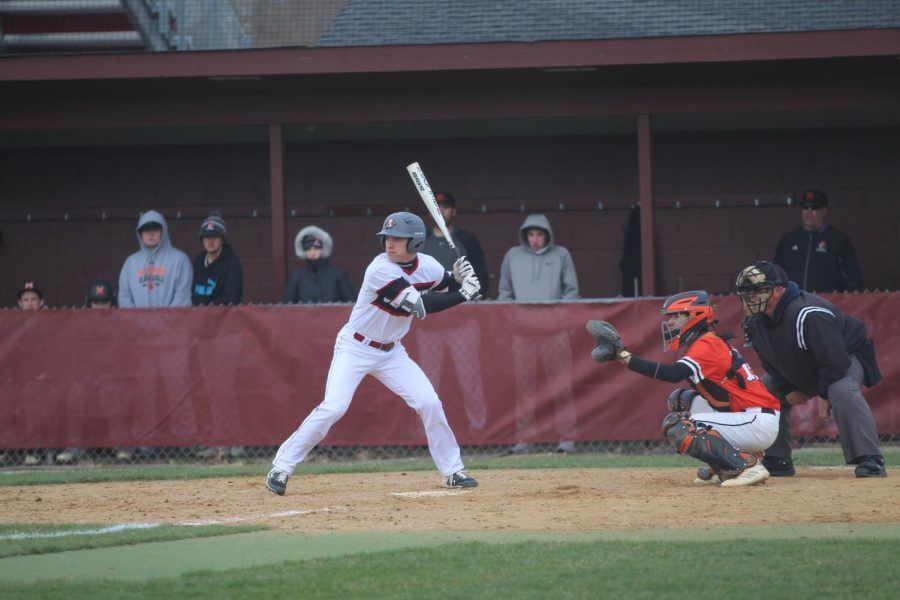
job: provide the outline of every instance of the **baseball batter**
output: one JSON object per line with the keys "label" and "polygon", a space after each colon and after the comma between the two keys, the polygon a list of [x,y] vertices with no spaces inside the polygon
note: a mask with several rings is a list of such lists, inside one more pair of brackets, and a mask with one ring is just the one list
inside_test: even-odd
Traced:
{"label": "baseball batter", "polygon": [[366,270],[359,295],[348,322],[338,333],[323,400],[279,448],[266,481],[267,488],[274,493],[284,496],[289,477],[295,468],[326,435],[330,429],[347,411],[357,388],[365,375],[371,374],[402,398],[422,418],[430,452],[446,487],[477,487],[477,481],[465,472],[458,444],[445,416],[441,402],[432,385],[418,365],[409,357],[401,341],[410,328],[413,315],[423,320],[428,313],[439,312],[477,297],[481,286],[471,264],[463,257],[454,263],[452,272],[448,272],[431,256],[420,253],[425,241],[426,232],[423,220],[409,211],[389,214],[379,234],[384,252],[375,257]]}
{"label": "baseball batter", "polygon": [[614,328],[604,321],[589,321],[587,329],[599,342],[591,356],[600,362],[616,359],[631,370],[647,377],[673,383],[687,380],[692,388],[679,388],[672,392],[668,401],[670,412],[663,421],[663,432],[680,454],[687,454],[710,465],[697,470],[696,484],[720,484],[725,487],[754,485],[768,479],[769,473],[760,460],[761,453],[775,441],[779,427],[779,402],[767,390],[740,354],[727,343],[730,334],[719,335],[715,331],[714,309],[706,291],[691,291],[673,295],[666,300],[662,309],[663,320],[661,324],[665,350],[683,350],[683,355],[673,364],[663,364],[634,356],[626,350]]}

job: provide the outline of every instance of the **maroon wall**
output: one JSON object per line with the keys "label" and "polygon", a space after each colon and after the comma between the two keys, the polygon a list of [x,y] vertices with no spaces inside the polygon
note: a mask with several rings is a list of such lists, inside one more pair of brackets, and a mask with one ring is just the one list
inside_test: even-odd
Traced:
{"label": "maroon wall", "polygon": [[[288,144],[286,157],[286,187],[290,249],[295,232],[307,224],[321,225],[335,237],[334,262],[345,266],[358,286],[364,267],[378,249],[374,234],[387,212],[408,207],[423,212],[403,166],[415,159],[422,164],[434,188],[453,192],[460,206],[459,226],[477,233],[487,253],[494,294],[502,256],[515,241],[525,211],[547,211],[559,243],[572,250],[584,297],[610,297],[621,293],[619,267],[628,209],[637,199],[637,150],[633,136],[559,137]],[[52,306],[79,304],[88,280],[102,275],[115,281],[124,258],[138,247],[133,230],[140,210],[159,209],[169,218],[174,244],[194,256],[200,249],[195,233],[208,210],[219,209],[225,214],[234,246],[244,262],[246,302],[273,302],[281,291],[272,292],[268,154],[266,145],[227,145],[21,149],[0,151],[0,306],[13,306],[17,286],[31,277],[42,282]],[[811,186],[826,190],[831,198],[830,221],[851,235],[859,252],[867,287],[882,289],[900,288],[900,207],[900,129],[657,135],[655,149],[659,293],[699,287],[725,292],[738,269],[759,257],[771,257],[778,236],[799,224],[798,208],[785,205],[785,198]],[[756,198],[764,206],[750,208]]]}
{"label": "maroon wall", "polygon": [[[321,400],[335,336],[349,315],[349,306],[244,306],[167,309],[0,311],[0,448],[33,448],[180,445],[278,445]],[[460,443],[483,445],[537,442],[659,439],[667,394],[676,386],[643,378],[614,363],[599,365],[588,358],[594,342],[583,329],[588,318],[605,318],[616,324],[632,352],[656,360],[675,361],[674,354],[662,354],[658,299],[590,304],[520,305],[501,303],[466,305],[416,321],[403,343],[435,385]],[[837,305],[865,319],[877,347],[884,381],[866,393],[881,434],[900,433],[900,350],[894,342],[900,335],[900,293],[831,295]],[[365,378],[349,411],[327,438],[328,445],[424,444],[424,437],[414,411],[372,378]],[[528,388],[536,405],[533,428],[520,437],[515,424],[518,403],[515,336],[524,336],[531,350],[553,347],[551,340],[562,336],[572,357],[570,364],[560,364],[561,350],[534,370],[534,385]],[[796,436],[835,435],[834,423],[815,417],[815,402],[793,412]],[[741,312],[736,296],[718,298],[720,331],[739,331]],[[574,411],[574,428],[563,433],[560,405]],[[571,402],[556,402],[571,388]],[[463,384],[476,379],[481,383],[466,391]],[[745,350],[748,359],[756,365],[755,353]]]}

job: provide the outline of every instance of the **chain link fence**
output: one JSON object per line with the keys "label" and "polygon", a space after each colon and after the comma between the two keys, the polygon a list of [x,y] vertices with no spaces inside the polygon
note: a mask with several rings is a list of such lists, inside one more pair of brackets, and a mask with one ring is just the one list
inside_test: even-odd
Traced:
{"label": "chain link fence", "polygon": [[[71,466],[89,467],[94,466],[186,464],[268,464],[276,453],[278,446],[221,446],[217,447],[171,447],[32,449],[20,449],[0,451],[0,469],[41,469]],[[478,457],[489,458],[516,455],[558,454],[600,454],[630,456],[646,456],[675,453],[670,444],[663,440],[613,441],[599,441],[576,442],[573,446],[564,448],[557,444],[462,446],[464,460]],[[430,458],[427,446],[336,446],[322,445],[312,450],[305,463],[346,463]],[[840,449],[838,439],[830,437],[811,437],[794,439],[794,449]],[[879,436],[882,448],[900,447],[900,435]]]}

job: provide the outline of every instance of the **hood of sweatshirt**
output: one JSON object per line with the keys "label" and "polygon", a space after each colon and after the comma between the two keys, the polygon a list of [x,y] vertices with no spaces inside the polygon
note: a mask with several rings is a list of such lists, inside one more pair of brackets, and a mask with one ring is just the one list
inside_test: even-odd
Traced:
{"label": "hood of sweatshirt", "polygon": [[302,239],[308,235],[322,240],[323,245],[321,258],[329,258],[332,252],[333,244],[331,236],[324,230],[314,225],[310,225],[305,227],[299,231],[294,240],[295,246],[295,255],[302,260],[308,260],[302,246]]}
{"label": "hood of sweatshirt", "polygon": [[[548,251],[554,244],[554,238],[552,228],[546,216],[538,213],[528,215],[520,227],[519,234],[520,244],[529,252],[533,254],[542,254]],[[546,245],[538,251],[532,250],[528,242],[526,231],[531,228],[536,227],[545,230],[548,234],[548,241]]]}
{"label": "hood of sweatshirt", "polygon": [[[171,245],[167,224],[165,219],[162,214],[154,210],[149,210],[140,217],[135,231],[142,252],[149,256],[164,254]],[[139,229],[144,225],[152,222],[159,223],[162,227],[161,239],[159,245],[155,248],[151,250],[143,243]]]}

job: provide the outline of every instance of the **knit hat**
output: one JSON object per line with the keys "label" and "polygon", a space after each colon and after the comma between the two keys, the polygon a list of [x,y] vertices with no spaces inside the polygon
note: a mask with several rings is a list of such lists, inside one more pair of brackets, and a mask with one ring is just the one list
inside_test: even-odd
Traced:
{"label": "knit hat", "polygon": [[21,299],[22,294],[26,292],[33,292],[37,293],[40,298],[43,299],[43,294],[42,290],[37,282],[33,281],[27,281],[22,285],[18,291],[17,295],[17,299]]}
{"label": "knit hat", "polygon": [[208,216],[203,222],[199,232],[199,237],[201,238],[205,236],[221,236],[223,240],[227,239],[227,228],[221,213],[218,211],[211,211]]}
{"label": "knit hat", "polygon": [[320,239],[312,235],[306,235],[302,237],[301,244],[303,251],[313,248],[317,248],[319,249],[323,248],[323,241]]}

